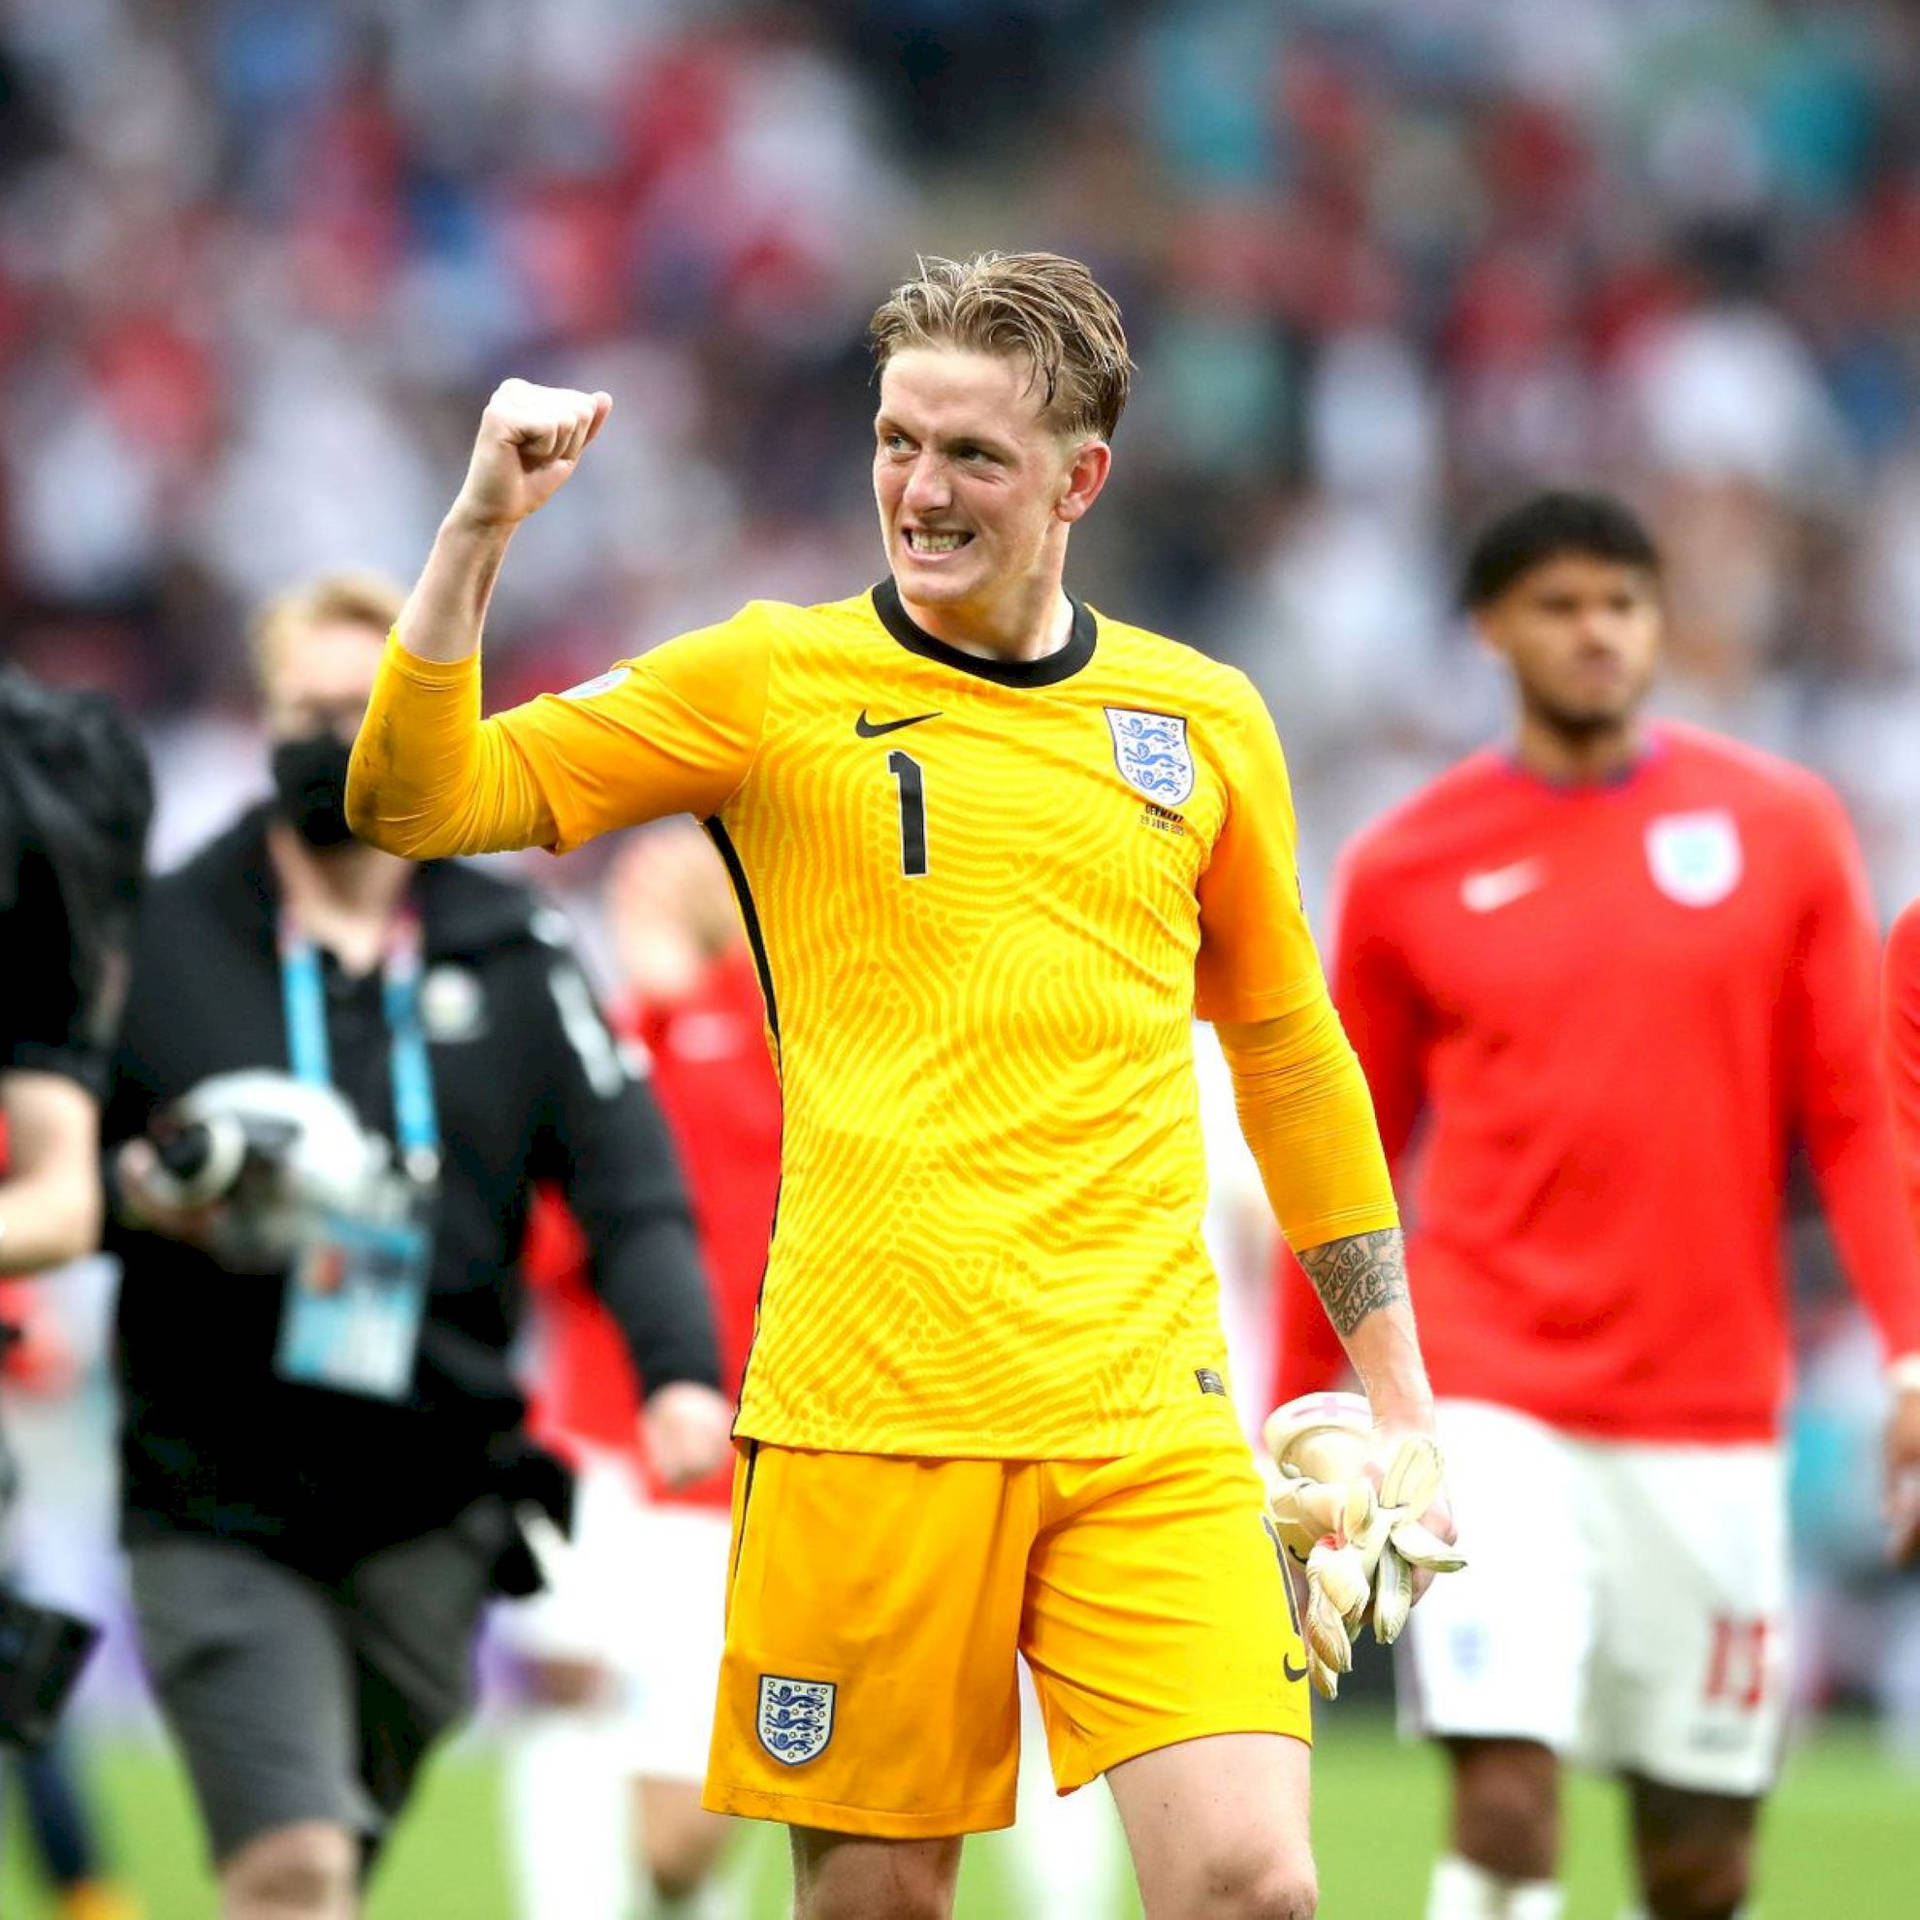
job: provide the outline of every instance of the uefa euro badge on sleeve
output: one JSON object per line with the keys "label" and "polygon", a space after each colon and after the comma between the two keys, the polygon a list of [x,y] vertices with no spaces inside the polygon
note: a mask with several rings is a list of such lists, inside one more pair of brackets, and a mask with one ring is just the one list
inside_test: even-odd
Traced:
{"label": "uefa euro badge on sleeve", "polygon": [[374,1220],[329,1213],[290,1274],[275,1367],[289,1381],[386,1400],[401,1400],[410,1392],[430,1273],[431,1240],[423,1220],[410,1214],[393,1220]]}

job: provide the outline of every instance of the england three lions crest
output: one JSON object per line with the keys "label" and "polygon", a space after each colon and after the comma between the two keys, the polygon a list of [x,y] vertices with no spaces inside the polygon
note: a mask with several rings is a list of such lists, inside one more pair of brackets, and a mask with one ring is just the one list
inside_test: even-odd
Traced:
{"label": "england three lions crest", "polygon": [[1185,717],[1133,709],[1105,707],[1105,713],[1112,736],[1117,769],[1129,784],[1151,801],[1170,809],[1182,805],[1194,791],[1195,773]]}
{"label": "england three lions crest", "polygon": [[1717,904],[1732,893],[1742,878],[1744,862],[1742,844],[1735,818],[1725,810],[1713,809],[1662,816],[1650,822],[1646,829],[1646,849],[1651,875],[1661,892],[1683,906],[1702,908]]}
{"label": "england three lions crest", "polygon": [[778,1762],[796,1767],[814,1759],[828,1746],[833,1732],[836,1684],[762,1674],[759,1681],[757,1732],[762,1745]]}

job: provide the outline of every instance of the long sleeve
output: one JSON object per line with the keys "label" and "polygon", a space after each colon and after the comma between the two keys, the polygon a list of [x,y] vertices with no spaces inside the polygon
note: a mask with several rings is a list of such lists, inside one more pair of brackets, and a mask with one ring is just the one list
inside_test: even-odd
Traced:
{"label": "long sleeve", "polygon": [[[1350,859],[1342,863],[1337,885],[1332,993],[1340,1019],[1364,1075],[1387,1164],[1393,1169],[1404,1154],[1424,1101],[1419,1033],[1420,1008],[1397,952],[1372,917],[1372,893]],[[1274,1266],[1274,1309],[1276,1318],[1274,1402],[1336,1385],[1347,1374],[1347,1356],[1311,1282],[1289,1246],[1277,1248]]]}
{"label": "long sleeve", "polygon": [[558,831],[532,770],[500,723],[480,720],[481,674],[478,654],[448,664],[414,657],[390,636],[370,703],[356,740],[347,789],[347,817],[358,839],[409,858],[426,859],[551,844]]}
{"label": "long sleeve", "polygon": [[649,1089],[630,1074],[583,975],[569,954],[560,951],[548,958],[540,1017],[552,1026],[547,1046],[555,1065],[535,1170],[558,1180],[586,1242],[591,1283],[616,1324],[647,1394],[678,1380],[719,1386],[721,1373],[710,1293],[696,1243],[689,1203],[665,1122]]}
{"label": "long sleeve", "polygon": [[1906,1205],[1896,1155],[1893,1109],[1878,1045],[1877,941],[1866,879],[1853,838],[1836,801],[1824,840],[1809,853],[1810,890],[1787,1015],[1796,1114],[1831,1224],[1855,1289],[1872,1316],[1890,1356],[1920,1352],[1920,1239]]}
{"label": "long sleeve", "polygon": [[1294,1012],[1256,1025],[1224,1027],[1219,1036],[1232,1073],[1241,1126],[1280,1224],[1291,1246],[1305,1248],[1398,1224],[1397,1210],[1360,1068],[1325,994]]}
{"label": "long sleeve", "polygon": [[1397,1172],[1425,1103],[1421,1001],[1396,942],[1380,924],[1376,908],[1378,889],[1356,863],[1344,860],[1338,877],[1331,989],[1334,1001],[1365,1076],[1388,1162]]}
{"label": "long sleeve", "polygon": [[1909,1218],[1920,1232],[1920,902],[1913,903],[1898,917],[1890,934],[1885,957],[1882,1002],[1882,1039],[1891,1097],[1896,1146]]}
{"label": "long sleeve", "polygon": [[601,833],[674,813],[715,814],[744,782],[757,755],[766,712],[770,636],[777,622],[756,606],[716,627],[681,636],[560,695],[546,695],[483,721],[478,656],[447,664],[420,659],[391,637],[355,748],[346,799],[349,822],[361,839],[408,857],[425,858],[536,845],[566,852]]}

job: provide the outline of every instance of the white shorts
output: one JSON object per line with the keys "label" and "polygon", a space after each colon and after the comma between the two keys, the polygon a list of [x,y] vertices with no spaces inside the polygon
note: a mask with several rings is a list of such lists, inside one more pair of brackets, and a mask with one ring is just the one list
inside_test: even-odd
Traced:
{"label": "white shorts", "polygon": [[534,1542],[548,1585],[545,1591],[503,1611],[501,1626],[508,1645],[525,1658],[592,1660],[614,1675],[621,1751],[631,1772],[639,1778],[699,1782],[705,1776],[723,1645],[730,1515],[717,1507],[646,1502],[623,1463],[599,1459],[584,1466],[578,1479],[573,1537],[542,1530]]}
{"label": "white shorts", "polygon": [[1784,1458],[1776,1445],[1647,1445],[1576,1440],[1527,1416],[1482,1402],[1441,1401],[1437,1419],[1467,1570],[1437,1579],[1416,1609],[1399,1652],[1402,1727],[1431,1736],[1536,1739],[1567,1758],[1693,1791],[1744,1796],[1764,1794],[1777,1774],[1786,1708],[1788,1576]]}

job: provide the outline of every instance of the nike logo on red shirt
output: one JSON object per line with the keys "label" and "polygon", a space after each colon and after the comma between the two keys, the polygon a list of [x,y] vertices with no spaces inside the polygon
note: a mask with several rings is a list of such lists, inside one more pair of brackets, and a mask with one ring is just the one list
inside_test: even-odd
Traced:
{"label": "nike logo on red shirt", "polygon": [[1539,888],[1546,879],[1545,862],[1536,857],[1530,857],[1505,866],[1467,875],[1460,884],[1460,899],[1469,911],[1482,914],[1497,911]]}

